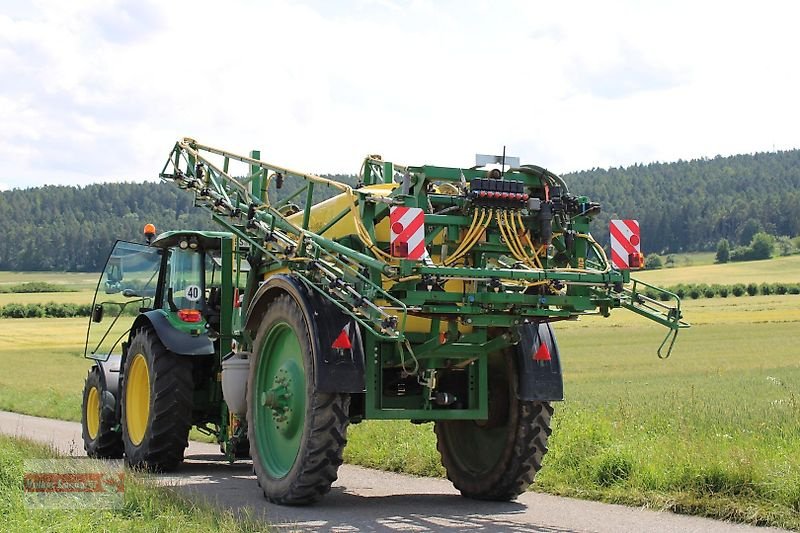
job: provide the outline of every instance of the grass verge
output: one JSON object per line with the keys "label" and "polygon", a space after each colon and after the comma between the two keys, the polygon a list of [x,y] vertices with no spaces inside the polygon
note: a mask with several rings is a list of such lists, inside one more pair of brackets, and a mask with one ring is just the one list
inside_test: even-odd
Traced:
{"label": "grass verge", "polygon": [[2,530],[11,531],[56,531],[63,532],[114,531],[243,532],[264,531],[268,526],[245,517],[237,517],[231,512],[192,502],[166,487],[154,486],[138,475],[129,473],[126,477],[124,505],[119,509],[108,510],[104,509],[47,510],[27,508],[23,498],[23,465],[25,459],[57,457],[49,447],[23,439],[0,436],[0,514],[3,518]]}

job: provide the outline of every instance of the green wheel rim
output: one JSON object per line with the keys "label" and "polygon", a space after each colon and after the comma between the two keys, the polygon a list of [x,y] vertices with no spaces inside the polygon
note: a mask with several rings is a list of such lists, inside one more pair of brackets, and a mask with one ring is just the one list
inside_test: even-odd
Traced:
{"label": "green wheel rim", "polygon": [[259,355],[252,394],[255,425],[256,446],[260,460],[268,475],[276,479],[283,478],[288,474],[295,462],[302,442],[306,401],[306,387],[304,365],[304,356],[297,334],[288,323],[281,322],[274,325],[267,334],[262,350]]}

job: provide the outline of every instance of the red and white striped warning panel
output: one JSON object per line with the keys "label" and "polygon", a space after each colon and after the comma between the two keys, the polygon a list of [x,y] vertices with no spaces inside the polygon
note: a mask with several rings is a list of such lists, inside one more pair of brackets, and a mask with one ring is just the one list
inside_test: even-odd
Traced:
{"label": "red and white striped warning panel", "polygon": [[611,258],[612,264],[615,268],[620,269],[641,268],[643,265],[641,250],[640,233],[640,228],[637,220],[611,220],[609,228],[611,244]]}
{"label": "red and white striped warning panel", "polygon": [[426,254],[425,242],[424,215],[423,209],[398,206],[392,206],[390,210],[390,242],[392,256],[415,260],[421,260]]}

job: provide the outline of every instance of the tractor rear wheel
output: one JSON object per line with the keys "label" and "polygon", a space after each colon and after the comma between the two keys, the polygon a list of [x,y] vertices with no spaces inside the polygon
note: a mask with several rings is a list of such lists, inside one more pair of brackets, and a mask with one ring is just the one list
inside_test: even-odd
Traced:
{"label": "tractor rear wheel", "polygon": [[308,320],[313,319],[313,310],[303,309],[303,305],[287,294],[282,294],[270,303],[256,335],[247,388],[247,411],[248,435],[254,470],[266,498],[271,502],[290,505],[305,505],[319,500],[328,492],[341,464],[348,422],[349,394],[318,392],[315,387],[314,371],[315,343],[312,339]]}
{"label": "tractor rear wheel", "polygon": [[522,401],[517,398],[517,375],[515,358],[506,353],[490,359],[489,378],[489,417],[486,421],[456,420],[437,421],[434,426],[437,437],[437,447],[448,477],[463,496],[484,500],[507,501],[515,498],[527,489],[540,469],[543,457],[547,451],[547,441],[551,431],[549,423],[554,410],[548,402],[536,401]]}
{"label": "tractor rear wheel", "polygon": [[122,380],[122,431],[127,463],[131,466],[154,471],[170,471],[182,463],[191,425],[193,384],[191,360],[167,351],[151,328],[142,328],[137,331],[128,349]]}
{"label": "tractor rear wheel", "polygon": [[101,380],[99,367],[95,365],[90,369],[86,379],[83,393],[82,412],[82,435],[84,443],[84,448],[89,457],[107,459],[120,459],[123,454],[123,444],[121,432],[114,430],[117,423],[114,407],[103,404],[103,393],[105,389]]}

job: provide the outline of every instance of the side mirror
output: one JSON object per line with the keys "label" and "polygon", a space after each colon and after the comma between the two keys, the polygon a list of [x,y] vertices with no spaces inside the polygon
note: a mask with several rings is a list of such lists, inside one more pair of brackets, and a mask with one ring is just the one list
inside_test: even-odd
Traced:
{"label": "side mirror", "polygon": [[92,321],[98,323],[102,321],[104,314],[104,308],[102,304],[96,304],[93,309],[92,314]]}

